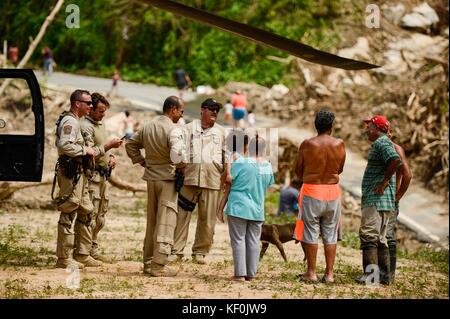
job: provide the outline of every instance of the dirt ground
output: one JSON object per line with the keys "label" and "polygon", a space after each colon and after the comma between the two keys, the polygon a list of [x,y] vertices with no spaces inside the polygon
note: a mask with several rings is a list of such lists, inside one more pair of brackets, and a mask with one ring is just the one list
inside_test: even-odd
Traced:
{"label": "dirt ground", "polygon": [[[211,252],[207,259],[208,265],[197,265],[190,260],[191,247],[194,239],[196,216],[194,212],[185,254],[188,260],[172,264],[180,270],[178,276],[170,278],[152,278],[142,274],[142,250],[146,221],[145,215],[146,197],[144,192],[134,193],[111,187],[110,206],[105,227],[99,235],[99,244],[103,253],[113,258],[115,263],[76,271],[54,268],[55,262],[56,239],[59,214],[50,202],[51,184],[16,191],[11,199],[0,202],[0,298],[172,298],[227,299],[355,298],[448,298],[448,255],[425,250],[412,254],[402,254],[398,261],[398,272],[395,284],[388,287],[369,287],[357,285],[352,279],[361,272],[361,254],[359,250],[357,233],[348,232],[344,240],[339,243],[335,266],[335,285],[299,283],[296,276],[306,270],[300,246],[292,241],[284,245],[289,262],[284,262],[276,247],[271,246],[260,263],[256,281],[237,283],[229,279],[233,274],[233,262],[227,225],[218,223]],[[123,148],[114,151],[118,164],[115,174],[125,182],[145,186],[141,178],[144,169],[132,165]],[[57,112],[46,118],[47,135],[44,174],[51,174],[56,160],[56,151],[54,147],[53,125]],[[323,275],[325,267],[323,247],[319,247],[318,270],[319,278]],[[274,214],[275,204],[266,202],[268,214]],[[355,220],[344,219],[344,225],[354,229]],[[139,120],[150,119],[151,114],[140,113]]]}
{"label": "dirt ground", "polygon": [[[194,215],[185,252],[187,261],[172,263],[179,271],[179,276],[170,278],[155,278],[142,275],[142,247],[145,230],[145,210],[146,200],[143,193],[135,194],[112,189],[111,206],[106,225],[98,237],[102,252],[114,258],[115,264],[105,264],[100,267],[80,270],[78,274],[65,269],[55,269],[56,227],[59,214],[55,209],[38,209],[4,203],[0,211],[0,298],[159,298],[240,299],[255,298],[259,299],[298,298],[448,298],[448,259],[446,270],[429,260],[421,258],[399,258],[396,283],[388,287],[375,288],[357,285],[352,279],[360,272],[361,259],[359,250],[339,244],[335,265],[336,281],[335,285],[298,283],[296,276],[306,270],[300,246],[292,241],[284,245],[289,262],[284,262],[275,246],[270,246],[259,266],[257,279],[250,282],[237,283],[229,280],[233,273],[233,263],[227,225],[218,222],[212,252],[207,258],[208,265],[197,265],[190,260],[190,250],[194,237],[196,216]],[[25,190],[16,195],[16,200],[23,202],[21,198],[28,198],[30,203],[39,201],[39,197],[49,194],[50,186],[44,186]],[[320,246],[318,257],[319,277],[324,274],[323,250]]]}

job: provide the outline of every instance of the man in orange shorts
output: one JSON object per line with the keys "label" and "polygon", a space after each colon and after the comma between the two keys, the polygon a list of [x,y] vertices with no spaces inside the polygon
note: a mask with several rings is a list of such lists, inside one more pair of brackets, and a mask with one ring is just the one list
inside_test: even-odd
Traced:
{"label": "man in orange shorts", "polygon": [[297,176],[303,183],[299,197],[299,215],[295,232],[295,239],[301,241],[307,261],[308,271],[300,276],[300,281],[317,282],[316,263],[319,235],[322,235],[325,250],[326,270],[322,281],[328,283],[334,282],[333,269],[336,252],[340,220],[340,211],[341,205],[340,200],[339,175],[343,170],[346,155],[344,141],[331,136],[334,117],[332,112],[321,110],[316,114],[315,125],[318,135],[302,142],[299,149],[296,167]]}

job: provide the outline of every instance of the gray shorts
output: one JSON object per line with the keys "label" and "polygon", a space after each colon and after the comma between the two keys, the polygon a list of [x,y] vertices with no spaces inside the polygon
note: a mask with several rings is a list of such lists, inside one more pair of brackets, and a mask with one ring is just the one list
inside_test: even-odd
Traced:
{"label": "gray shorts", "polygon": [[303,233],[301,241],[310,244],[317,244],[318,242],[319,235],[322,235],[323,243],[326,244],[336,244],[338,239],[339,226],[340,222],[341,206],[340,198],[330,201],[316,199],[308,196],[303,196],[301,207],[301,220],[303,221],[304,225]]}

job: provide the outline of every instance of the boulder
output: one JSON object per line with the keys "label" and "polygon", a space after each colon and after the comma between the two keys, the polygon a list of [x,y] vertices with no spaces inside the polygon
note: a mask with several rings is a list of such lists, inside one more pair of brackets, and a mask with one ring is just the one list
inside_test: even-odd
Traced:
{"label": "boulder", "polygon": [[398,4],[394,6],[388,6],[386,5],[382,7],[382,11],[385,18],[390,22],[396,25],[399,25],[401,20],[405,13],[405,8],[403,4]]}
{"label": "boulder", "polygon": [[439,18],[434,9],[430,7],[427,3],[424,3],[419,6],[415,7],[411,13],[404,16],[403,17],[400,22],[400,25],[405,28],[413,28],[422,30],[427,31],[431,27],[439,22]]}

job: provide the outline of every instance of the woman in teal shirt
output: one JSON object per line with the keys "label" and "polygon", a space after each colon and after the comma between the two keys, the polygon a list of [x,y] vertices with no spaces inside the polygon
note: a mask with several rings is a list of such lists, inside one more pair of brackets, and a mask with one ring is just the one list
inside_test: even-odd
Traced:
{"label": "woman in teal shirt", "polygon": [[265,194],[269,186],[274,183],[274,178],[272,168],[270,163],[262,157],[265,151],[265,140],[257,136],[250,141],[249,150],[249,157],[238,157],[232,164],[231,169],[232,183],[227,185],[226,190],[218,209],[217,215],[219,220],[223,222],[224,207],[226,206],[225,212],[227,217],[234,262],[234,275],[233,279],[239,281],[252,280],[256,275],[259,258],[261,229],[265,218],[264,209]]}

